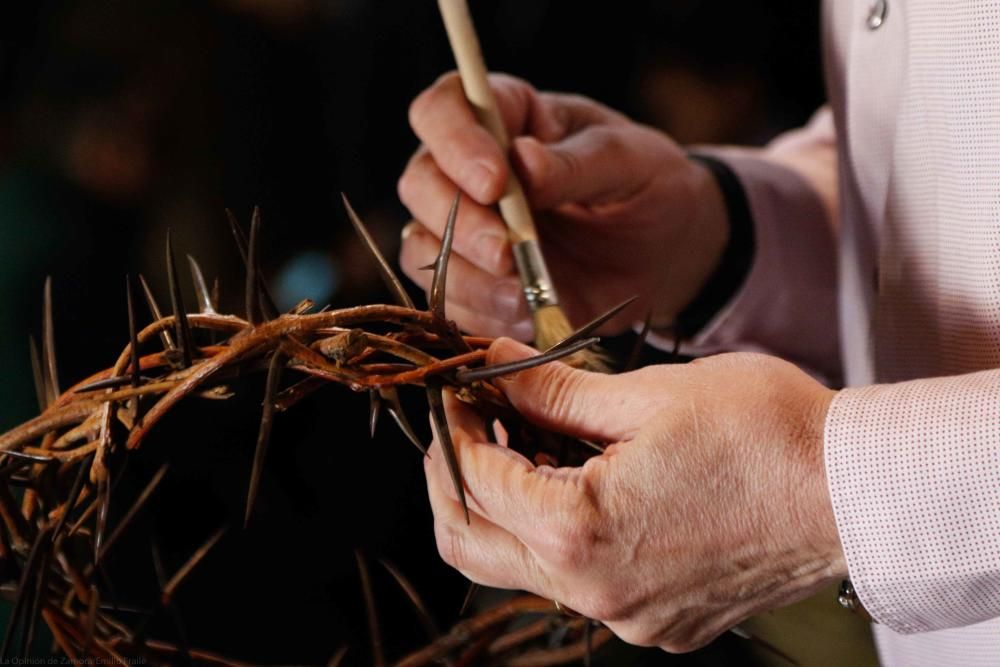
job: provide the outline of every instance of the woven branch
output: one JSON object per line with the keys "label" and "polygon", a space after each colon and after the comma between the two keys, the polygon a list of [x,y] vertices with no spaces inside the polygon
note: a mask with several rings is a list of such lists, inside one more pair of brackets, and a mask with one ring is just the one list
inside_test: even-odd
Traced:
{"label": "woven branch", "polygon": [[[39,620],[47,625],[61,652],[71,659],[96,658],[124,664],[127,656],[168,663],[181,658],[205,664],[237,664],[222,657],[146,637],[144,627],[153,614],[165,609],[178,619],[173,599],[183,581],[223,535],[213,534],[176,573],[163,573],[156,548],[152,551],[160,582],[160,597],[135,627],[127,627],[102,605],[98,581],[106,555],[131,524],[169,470],[162,468],[114,527],[108,526],[112,479],[117,478],[119,453],[136,448],[178,402],[192,396],[224,399],[231,395],[228,384],[238,375],[266,372],[266,388],[246,504],[246,522],[250,522],[274,416],[330,382],[371,395],[372,429],[383,405],[411,441],[423,450],[400,406],[397,390],[401,385],[424,387],[457,493],[465,506],[464,487],[440,399],[448,389],[490,417],[501,418],[512,433],[532,433],[489,379],[565,357],[595,344],[591,332],[627,304],[599,318],[547,352],[517,363],[484,367],[489,338],[464,336],[444,314],[445,280],[451,245],[446,243],[435,266],[431,303],[426,311],[415,308],[347,200],[347,213],[374,257],[398,305],[368,305],[316,313],[307,301],[286,314],[278,314],[259,270],[260,214],[255,210],[248,239],[231,216],[234,237],[246,264],[246,317],[220,314],[196,262],[189,257],[200,313],[187,313],[178,282],[171,242],[166,243],[172,314],[163,316],[143,279],[142,286],[154,321],[138,330],[133,285],[128,281],[129,341],[112,366],[60,393],[55,353],[50,283],[46,282],[42,354],[33,356],[41,415],[0,436],[0,562],[8,562],[19,575],[16,586],[2,589],[13,598],[13,610],[0,647],[0,659],[28,654]],[[610,636],[602,627],[593,632],[587,622],[555,614],[551,601],[520,597],[458,624],[447,635],[429,635],[430,644],[398,664],[416,666],[451,657],[463,664],[557,665],[583,656]],[[527,613],[542,613],[546,629],[560,628],[568,639],[555,649],[537,639],[550,633],[537,624],[532,631],[508,629],[510,621]],[[530,448],[551,460],[566,457],[566,439],[533,431]],[[427,610],[397,568],[387,565],[423,618]],[[448,220],[446,238],[452,238],[458,199]],[[197,346],[207,333],[223,342]],[[572,452],[581,461],[590,451],[582,445]],[[377,636],[377,618],[371,601],[372,633]],[[437,627],[424,617],[425,628]],[[24,489],[19,503],[14,492]]]}

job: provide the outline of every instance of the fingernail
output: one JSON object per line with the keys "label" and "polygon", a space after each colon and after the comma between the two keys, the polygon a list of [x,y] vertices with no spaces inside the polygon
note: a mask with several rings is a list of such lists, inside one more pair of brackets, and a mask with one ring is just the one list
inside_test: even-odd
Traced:
{"label": "fingernail", "polygon": [[492,203],[487,201],[490,197],[498,176],[496,171],[490,163],[481,160],[472,162],[467,168],[463,180],[466,188],[474,197],[482,203]]}
{"label": "fingernail", "polygon": [[413,219],[403,227],[401,231],[401,240],[404,241],[409,237],[419,223]]}
{"label": "fingernail", "polygon": [[506,321],[513,321],[519,318],[520,312],[524,304],[523,290],[519,283],[511,281],[505,281],[498,284],[492,295],[494,312],[497,318]]}

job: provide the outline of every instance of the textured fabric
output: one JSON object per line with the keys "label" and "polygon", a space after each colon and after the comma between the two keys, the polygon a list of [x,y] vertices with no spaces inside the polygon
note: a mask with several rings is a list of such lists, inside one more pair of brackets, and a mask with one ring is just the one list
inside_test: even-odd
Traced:
{"label": "textured fabric", "polygon": [[[833,123],[818,123],[795,140],[799,148],[781,165],[800,174],[798,193],[793,178],[775,168],[775,149],[731,158],[751,198],[762,256],[783,259],[782,266],[757,261],[744,288],[697,343],[697,349],[762,349],[793,358],[811,369],[829,369],[835,309],[829,305],[835,291],[839,294],[840,338],[846,383],[828,414],[825,441],[828,482],[850,574],[862,601],[880,623],[874,628],[884,666],[1000,665],[1000,370],[1000,336],[1000,1],[889,0],[884,23],[876,31],[868,28],[872,0],[831,0],[824,5],[825,48]],[[830,236],[804,212],[815,208],[829,184],[823,175],[824,151],[835,136],[839,181],[839,285],[820,283],[826,273],[807,266],[794,248],[816,250]],[[802,308],[780,331],[772,318]],[[764,249],[768,239],[784,248]]]}

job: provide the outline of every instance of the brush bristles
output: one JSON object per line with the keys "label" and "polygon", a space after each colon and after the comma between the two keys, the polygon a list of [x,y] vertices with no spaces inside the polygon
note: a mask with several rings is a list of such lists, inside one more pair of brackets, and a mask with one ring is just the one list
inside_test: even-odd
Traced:
{"label": "brush bristles", "polygon": [[[574,329],[565,314],[558,305],[551,305],[537,309],[533,314],[533,318],[535,330],[535,347],[540,350],[546,350],[564,340],[574,333]],[[611,369],[607,355],[598,349],[591,348],[576,353],[563,359],[563,362],[575,367],[594,372],[609,373]]]}

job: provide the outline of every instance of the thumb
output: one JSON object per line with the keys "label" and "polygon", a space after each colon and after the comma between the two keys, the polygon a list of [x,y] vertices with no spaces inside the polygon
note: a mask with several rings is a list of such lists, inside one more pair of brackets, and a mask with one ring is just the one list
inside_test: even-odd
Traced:
{"label": "thumb", "polygon": [[514,141],[511,156],[534,207],[540,209],[551,209],[564,204],[597,205],[617,202],[628,198],[641,188],[643,181],[656,171],[657,162],[663,159],[662,151],[654,149],[663,142],[651,141],[647,130],[639,127],[615,125],[593,125],[558,142],[546,144],[531,136],[519,137]]}
{"label": "thumb", "polygon": [[[640,419],[635,408],[642,408],[645,402],[635,400],[635,390],[629,391],[630,383],[623,377],[583,371],[559,362],[554,362],[493,380],[520,413],[533,423],[545,429],[582,438],[607,442],[629,440],[638,429]],[[489,349],[487,361],[490,365],[520,360],[538,354],[534,349],[508,338],[499,338]]]}

